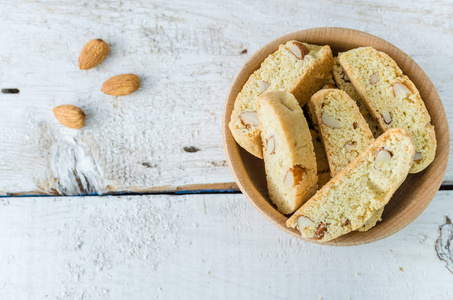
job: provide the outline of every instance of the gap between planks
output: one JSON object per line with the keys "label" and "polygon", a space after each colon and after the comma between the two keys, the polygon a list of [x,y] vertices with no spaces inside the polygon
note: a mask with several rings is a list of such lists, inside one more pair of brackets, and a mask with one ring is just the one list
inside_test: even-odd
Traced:
{"label": "gap between planks", "polygon": [[[229,182],[227,183],[197,184],[186,185],[173,187],[174,186],[165,186],[143,189],[138,189],[134,190],[113,192],[100,195],[96,194],[69,195],[47,194],[43,193],[40,191],[34,191],[27,193],[12,193],[1,197],[52,197],[59,196],[63,197],[80,196],[108,196],[117,195],[121,196],[138,195],[173,195],[196,194],[218,194],[241,193],[241,192],[238,186],[235,182]],[[446,191],[453,190],[453,182],[448,182],[447,184],[443,184],[439,189],[441,191]]]}
{"label": "gap between planks", "polygon": [[99,195],[99,194],[64,195],[42,193],[42,191],[32,191],[25,193],[9,193],[6,195],[0,197],[52,197],[59,196],[63,197],[86,196],[107,196],[118,195],[122,196],[135,195],[159,195],[172,194],[176,195],[191,194],[207,194],[230,193],[241,193],[241,192],[238,186],[235,182],[231,182],[227,183],[198,184],[196,184],[177,186],[163,186],[150,188],[140,189],[139,188],[126,191],[119,191],[111,192]]}

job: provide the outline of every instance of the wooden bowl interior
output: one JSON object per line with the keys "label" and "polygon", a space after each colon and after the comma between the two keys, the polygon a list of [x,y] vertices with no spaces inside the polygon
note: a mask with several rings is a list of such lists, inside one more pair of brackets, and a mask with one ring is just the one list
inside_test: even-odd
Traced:
{"label": "wooden bowl interior", "polygon": [[[268,195],[263,160],[256,158],[240,147],[235,141],[228,127],[229,121],[236,97],[249,77],[260,65],[267,56],[276,51],[279,45],[293,39],[313,44],[330,45],[334,54],[351,49],[364,46],[371,46],[390,55],[404,72],[417,86],[431,116],[435,128],[438,145],[435,159],[431,165],[421,173],[411,174],[397,191],[385,208],[381,221],[373,228],[366,232],[353,232],[324,244],[329,245],[344,246],[364,244],[379,240],[395,233],[405,227],[421,214],[431,201],[440,187],[447,167],[449,152],[449,132],[447,118],[440,98],[434,86],[422,69],[405,53],[391,44],[375,36],[359,31],[342,28],[314,28],[295,32],[276,39],[263,47],[250,57],[239,72],[231,87],[225,104],[223,120],[223,139],[228,162],[231,170],[241,190],[250,202],[270,221],[284,231],[296,237],[301,238],[297,230],[287,228],[285,224],[287,217],[278,212],[271,202]],[[307,240],[314,243],[320,243],[313,240]]]}

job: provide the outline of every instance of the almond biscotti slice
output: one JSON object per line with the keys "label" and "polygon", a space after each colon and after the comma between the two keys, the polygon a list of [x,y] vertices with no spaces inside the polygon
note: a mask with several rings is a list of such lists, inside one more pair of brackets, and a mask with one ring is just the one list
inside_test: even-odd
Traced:
{"label": "almond biscotti slice", "polygon": [[[373,135],[366,121],[360,111],[354,100],[350,98],[346,92],[338,89],[322,89],[313,95],[310,102],[319,128],[329,164],[332,177],[336,176],[342,169],[356,158],[361,153],[372,144],[374,140]],[[358,229],[360,231],[365,231],[373,227],[380,219],[383,211],[383,207],[375,212],[366,224]]]}
{"label": "almond biscotti slice", "polygon": [[263,158],[258,117],[256,111],[256,98],[265,91],[286,91],[294,94],[302,107],[307,102],[313,93],[317,91],[323,83],[325,78],[332,69],[333,63],[333,59],[331,50],[329,46],[321,46],[308,44],[296,41],[290,41],[285,44],[280,45],[277,51],[266,58],[258,70],[253,73],[245,84],[235,100],[234,109],[231,116],[229,127],[237,143],[242,147],[252,154],[260,158]]}
{"label": "almond biscotti slice", "polygon": [[323,89],[315,93],[311,98],[311,102],[320,133],[325,149],[332,177],[336,175],[374,141],[373,135],[367,123],[358,108],[354,100],[349,97],[347,93],[338,89]]}
{"label": "almond biscotti slice", "polygon": [[352,162],[343,169],[338,175],[333,178],[287,220],[286,226],[299,229],[303,238],[314,239],[324,242],[329,241],[359,228],[370,218],[375,211],[387,204],[391,197],[407,176],[412,163],[415,147],[411,137],[404,129],[396,128],[385,132]]}
{"label": "almond biscotti slice", "polygon": [[310,133],[307,123],[302,110],[294,96],[287,92],[276,91],[262,94],[257,100],[257,109],[261,130],[265,167],[269,196],[281,214],[291,214],[315,193],[317,181],[316,168],[316,160]]}
{"label": "almond biscotti slice", "polygon": [[392,128],[403,128],[410,133],[414,141],[416,150],[410,172],[415,173],[422,171],[434,160],[437,144],[434,127],[431,123],[431,118],[417,89],[410,79],[404,75],[393,59],[386,54],[369,47],[355,49],[339,54],[339,62],[350,80],[368,107],[370,112],[377,121],[383,131]]}
{"label": "almond biscotti slice", "polygon": [[346,92],[356,103],[361,113],[365,119],[372,132],[374,137],[376,138],[382,134],[382,130],[379,127],[378,123],[370,113],[366,105],[364,104],[362,99],[359,94],[356,90],[346,74],[339,63],[338,57],[334,57],[333,71],[332,71],[336,86],[340,89]]}

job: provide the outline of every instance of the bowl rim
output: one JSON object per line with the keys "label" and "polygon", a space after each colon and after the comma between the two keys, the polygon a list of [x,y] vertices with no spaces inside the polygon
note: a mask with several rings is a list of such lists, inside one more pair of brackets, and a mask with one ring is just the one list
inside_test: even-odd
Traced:
{"label": "bowl rim", "polygon": [[[365,244],[380,240],[396,233],[404,228],[417,218],[426,208],[432,200],[440,187],[447,168],[450,145],[450,138],[447,117],[441,100],[433,84],[421,67],[408,55],[397,47],[381,38],[365,32],[353,29],[338,27],[319,27],[295,31],[277,38],[264,45],[249,57],[241,67],[231,84],[225,101],[222,120],[222,128],[223,144],[229,167],[237,184],[242,192],[255,209],[259,211],[266,219],[283,231],[299,239],[318,244],[334,246],[349,246]],[[410,73],[419,72],[421,77],[428,86],[430,99],[439,111],[436,115],[447,127],[443,131],[442,140],[444,149],[439,149],[439,129],[436,130],[437,148],[435,161],[440,159],[439,154],[440,150],[444,159],[440,161],[440,165],[436,170],[436,177],[431,184],[429,192],[425,192],[424,201],[405,221],[397,223],[395,227],[377,235],[371,230],[360,234],[362,238],[347,239],[351,233],[328,242],[321,242],[314,240],[302,238],[297,230],[284,226],[287,217],[281,214],[264,199],[267,202],[257,201],[257,197],[263,198],[257,191],[247,187],[252,184],[244,165],[237,160],[239,148],[230,131],[228,125],[235,100],[237,96],[238,84],[240,84],[239,92],[243,85],[239,83],[244,72],[248,73],[247,78],[258,68],[251,67],[259,62],[258,66],[270,54],[276,51],[279,45],[294,39],[309,43],[313,43],[309,39],[302,40],[301,36],[325,36],[333,33],[350,36],[360,40],[356,43],[371,40],[381,45],[376,49],[387,53],[393,58],[389,53],[400,56],[404,59],[404,65],[410,65]],[[403,74],[410,76],[403,70]],[[420,189],[418,186],[415,190]]]}

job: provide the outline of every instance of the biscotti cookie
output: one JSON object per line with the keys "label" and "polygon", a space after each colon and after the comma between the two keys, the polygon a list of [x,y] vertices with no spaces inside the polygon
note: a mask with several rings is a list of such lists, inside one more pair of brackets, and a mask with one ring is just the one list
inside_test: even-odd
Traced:
{"label": "biscotti cookie", "polygon": [[235,100],[234,109],[231,116],[229,127],[237,143],[242,147],[252,154],[260,158],[263,158],[258,118],[256,111],[256,98],[265,91],[286,91],[294,94],[300,105],[302,106],[308,101],[312,94],[318,90],[331,70],[333,65],[333,57],[329,46],[320,46],[303,43],[296,41],[290,41],[285,44],[280,45],[277,51],[266,58],[258,70],[253,73],[245,84]]}
{"label": "biscotti cookie", "polygon": [[383,131],[392,128],[402,128],[408,131],[413,138],[416,150],[410,172],[415,173],[422,171],[434,160],[437,143],[433,126],[431,124],[431,118],[417,89],[410,79],[404,75],[393,59],[386,54],[369,47],[355,49],[339,54],[339,61],[343,69],[377,121]]}
{"label": "biscotti cookie", "polygon": [[287,92],[276,91],[262,94],[256,101],[260,125],[268,190],[270,198],[281,214],[290,214],[296,210],[316,192],[317,178],[316,159],[309,129],[301,108],[293,95]]}
{"label": "biscotti cookie", "polygon": [[411,165],[415,149],[411,136],[404,129],[396,128],[385,132],[352,162],[343,169],[338,175],[333,178],[320,190],[288,219],[286,223],[288,227],[298,228],[303,238],[315,239],[324,242],[328,241],[362,227],[375,211],[387,204],[393,194],[406,178]]}
{"label": "biscotti cookie", "polygon": [[[374,139],[370,129],[354,100],[350,98],[346,92],[338,89],[324,89],[319,91],[312,96],[310,101],[314,111],[325,149],[332,177],[336,176],[342,169],[356,158],[361,153],[373,143]],[[383,207],[373,214],[363,227],[357,229],[360,231],[365,231],[373,227],[380,219],[383,211]]]}
{"label": "biscotti cookie", "polygon": [[333,71],[332,71],[336,86],[340,89],[346,92],[356,103],[361,113],[365,119],[368,124],[373,135],[376,138],[382,134],[382,131],[379,127],[378,123],[370,113],[367,107],[363,102],[363,101],[339,63],[338,57],[334,57],[334,62]]}
{"label": "biscotti cookie", "polygon": [[348,94],[338,89],[323,89],[315,93],[311,98],[311,104],[313,107],[315,116],[326,153],[329,166],[332,177],[339,173],[342,169],[357,157],[365,149],[374,141],[373,136],[369,127],[359,110],[354,100],[349,97]]}

